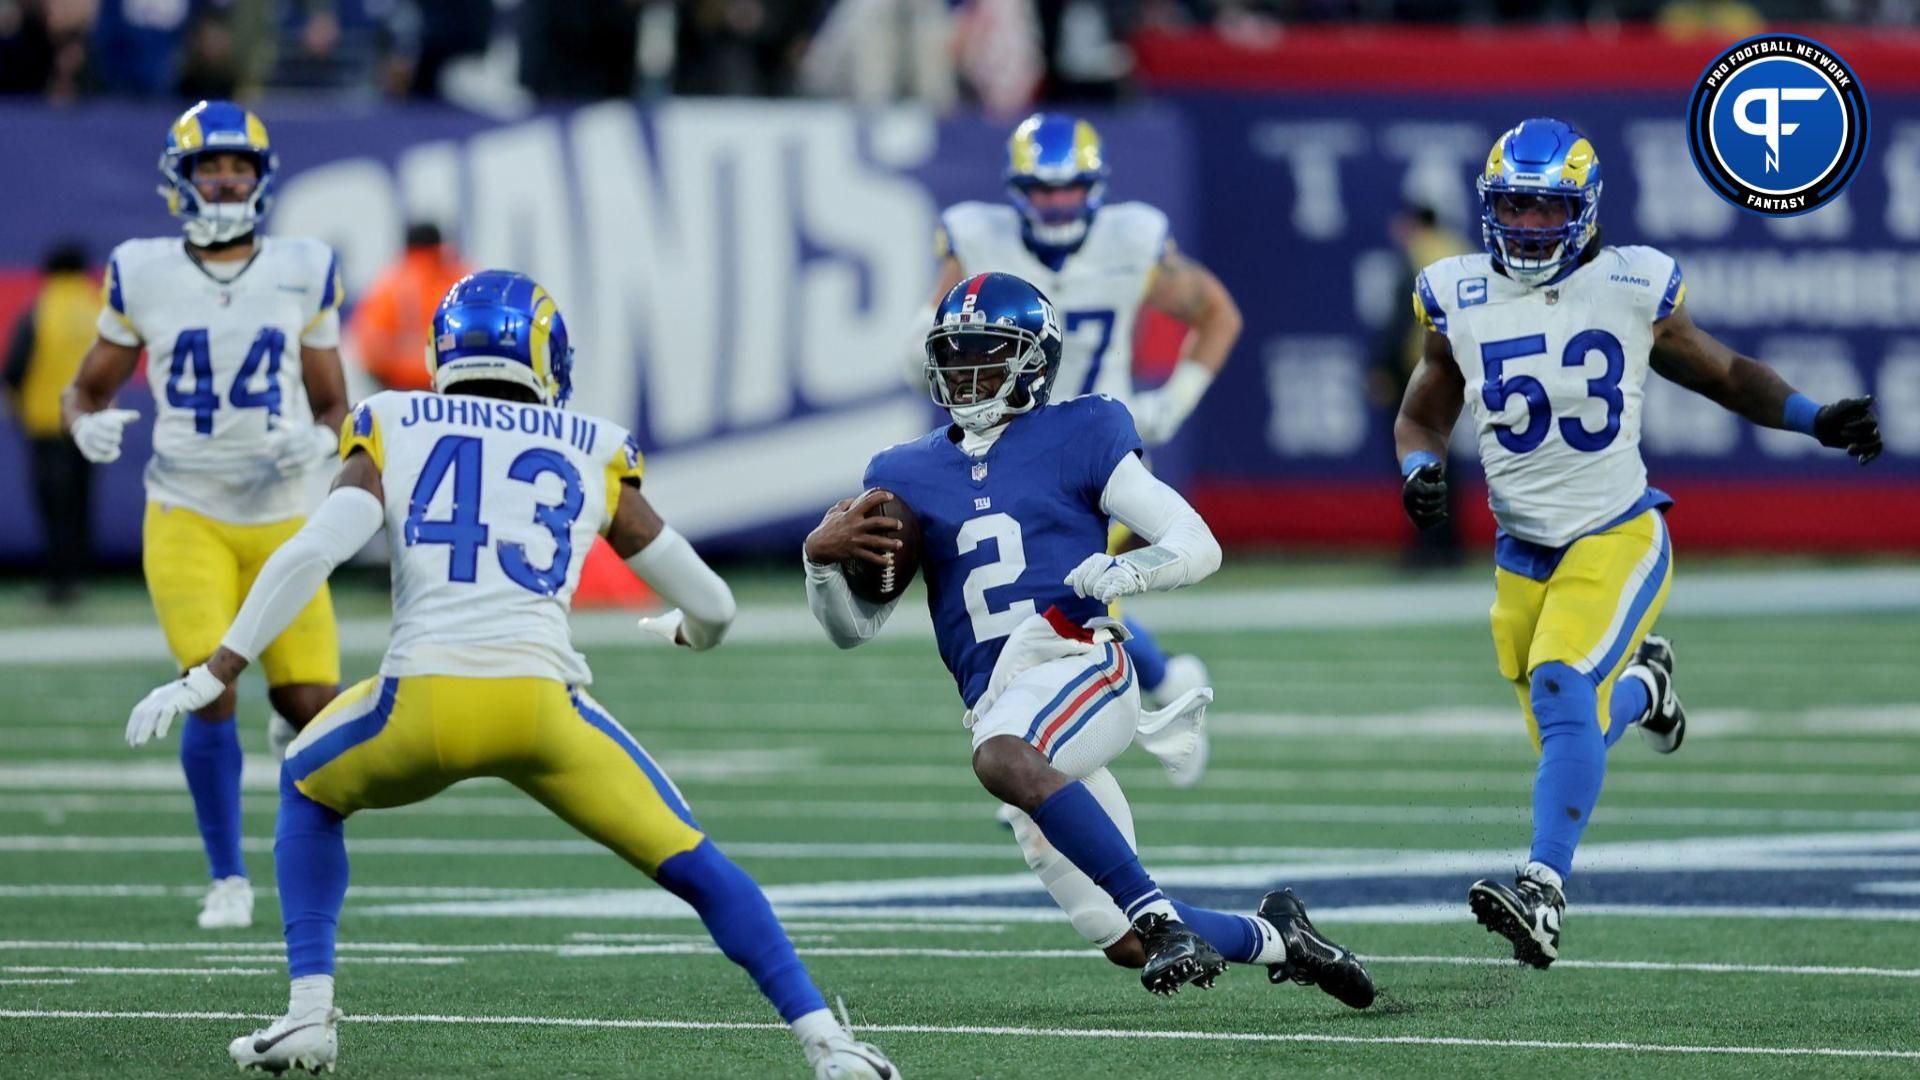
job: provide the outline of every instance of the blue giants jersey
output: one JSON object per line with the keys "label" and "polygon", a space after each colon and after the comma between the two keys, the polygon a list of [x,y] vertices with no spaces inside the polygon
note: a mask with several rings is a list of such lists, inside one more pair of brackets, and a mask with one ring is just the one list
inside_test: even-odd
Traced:
{"label": "blue giants jersey", "polygon": [[950,427],[881,452],[869,463],[864,485],[892,490],[915,511],[923,530],[923,568],[939,650],[969,708],[984,691],[1008,634],[1026,618],[1056,606],[1070,621],[1083,626],[1106,611],[1097,600],[1078,598],[1063,581],[1087,556],[1106,551],[1109,519],[1099,506],[1108,478],[1125,456],[1142,450],[1129,411],[1115,400],[1095,395],[1045,407],[1014,419],[982,459],[971,457],[953,440]]}

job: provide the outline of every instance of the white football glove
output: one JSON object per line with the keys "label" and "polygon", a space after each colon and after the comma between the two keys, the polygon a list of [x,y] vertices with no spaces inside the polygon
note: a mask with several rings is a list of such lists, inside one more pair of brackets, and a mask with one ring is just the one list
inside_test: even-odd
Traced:
{"label": "white football glove", "polygon": [[270,417],[267,438],[268,453],[281,477],[291,477],[334,455],[338,449],[338,435],[328,427],[316,424],[302,424],[279,417]]}
{"label": "white football glove", "polygon": [[1140,570],[1126,559],[1099,554],[1088,557],[1064,579],[1064,583],[1074,589],[1076,596],[1096,599],[1103,603],[1110,603],[1116,599],[1146,591],[1146,580]]}
{"label": "white football glove", "polygon": [[1134,418],[1136,430],[1144,447],[1151,448],[1161,446],[1171,439],[1185,418],[1184,414],[1178,416],[1163,392],[1156,389],[1135,392],[1129,406]]}
{"label": "white football glove", "polygon": [[680,631],[684,621],[683,611],[676,608],[658,616],[644,617],[638,620],[638,628],[645,634],[659,638],[671,645],[687,645],[680,637]]}
{"label": "white football glove", "polygon": [[138,747],[157,737],[166,737],[177,717],[213,703],[228,685],[213,675],[203,663],[191,669],[180,678],[154,689],[133,708],[127,727],[126,738],[129,746]]}
{"label": "white football glove", "polygon": [[71,427],[72,438],[83,456],[92,464],[108,464],[120,457],[124,427],[138,418],[138,411],[111,408],[95,412],[82,414],[75,418]]}

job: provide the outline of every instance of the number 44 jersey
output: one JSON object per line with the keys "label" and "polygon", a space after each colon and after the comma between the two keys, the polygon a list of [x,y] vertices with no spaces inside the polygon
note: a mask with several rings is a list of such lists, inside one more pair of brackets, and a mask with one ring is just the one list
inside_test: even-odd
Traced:
{"label": "number 44 jersey", "polygon": [[382,676],[449,675],[552,678],[571,685],[590,682],[588,665],[571,644],[567,613],[590,547],[612,522],[623,482],[640,480],[644,464],[636,440],[619,425],[556,408],[463,395],[387,391],[368,398],[349,415],[341,439],[342,457],[363,449],[381,471],[391,558],[393,626]]}
{"label": "number 44 jersey", "polygon": [[109,261],[98,331],[105,340],[129,347],[144,346],[156,413],[152,456],[145,473],[149,500],[179,506],[232,524],[260,524],[302,516],[311,507],[305,473],[282,478],[267,452],[265,438],[272,422],[312,425],[301,368],[301,347],[337,347],[342,287],[331,249],[315,239],[263,237],[249,262],[212,264],[211,270],[190,257],[181,237],[130,240],[116,247]]}
{"label": "number 44 jersey", "polygon": [[1527,288],[1498,273],[1487,254],[1452,257],[1430,265],[1417,278],[1413,304],[1424,325],[1445,335],[1464,380],[1465,401],[1474,421],[1493,514],[1507,535],[1549,547],[1561,547],[1622,515],[1647,492],[1646,469],[1639,450],[1644,385],[1649,372],[1654,323],[1674,312],[1685,292],[1677,261],[1650,246],[1606,247],[1556,284]]}

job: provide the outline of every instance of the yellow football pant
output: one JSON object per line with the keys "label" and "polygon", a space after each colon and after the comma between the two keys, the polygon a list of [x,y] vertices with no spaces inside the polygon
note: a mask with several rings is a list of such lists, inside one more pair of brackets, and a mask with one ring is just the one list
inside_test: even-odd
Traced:
{"label": "yellow football pant", "polygon": [[1496,569],[1496,597],[1491,612],[1492,631],[1500,673],[1514,685],[1536,747],[1540,738],[1530,699],[1530,675],[1537,666],[1557,660],[1592,678],[1598,690],[1598,721],[1604,735],[1611,723],[1609,708],[1613,685],[1662,611],[1672,577],[1671,547],[1662,513],[1650,510],[1612,528],[1574,541],[1548,579],[1541,581],[1502,569]]}
{"label": "yellow football pant", "polygon": [[[183,508],[148,503],[144,517],[142,564],[150,595],[172,656],[182,670],[206,660],[215,652],[265,561],[305,523],[299,518],[260,525],[238,525],[218,521]],[[332,686],[340,681],[338,637],[329,591],[323,586],[282,634],[258,657],[270,686],[314,684]]]}
{"label": "yellow football pant", "polygon": [[462,779],[499,777],[520,788],[576,829],[651,876],[667,858],[694,849],[704,838],[678,790],[633,737],[583,690],[550,679],[420,676],[370,679],[343,692],[289,746],[284,768],[301,793],[341,814],[420,802]]}

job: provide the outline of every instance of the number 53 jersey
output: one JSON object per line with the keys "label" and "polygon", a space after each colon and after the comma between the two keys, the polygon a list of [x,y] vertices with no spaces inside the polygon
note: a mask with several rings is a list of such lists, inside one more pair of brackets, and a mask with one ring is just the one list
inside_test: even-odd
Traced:
{"label": "number 53 jersey", "polygon": [[144,474],[149,501],[180,506],[230,524],[261,524],[303,516],[310,503],[305,474],[282,478],[266,451],[265,440],[270,423],[313,424],[301,368],[301,347],[330,348],[338,346],[341,285],[332,250],[317,239],[270,237],[259,240],[254,256],[228,281],[212,275],[230,273],[234,264],[217,264],[211,273],[187,254],[184,240],[174,237],[131,240],[118,246],[110,258],[97,330],[104,339],[130,348],[144,345],[156,412],[152,456]]}
{"label": "number 53 jersey", "polygon": [[1502,530],[1519,539],[1556,549],[1610,522],[1632,507],[1647,490],[1646,469],[1639,451],[1644,386],[1649,369],[1655,322],[1669,315],[1683,301],[1685,288],[1677,261],[1650,246],[1606,247],[1558,283],[1528,289],[1496,271],[1488,254],[1451,257],[1432,264],[1418,276],[1413,300],[1416,315],[1428,328],[1446,335],[1464,381],[1465,401],[1475,423],[1491,508]]}
{"label": "number 53 jersey", "polygon": [[391,560],[393,629],[380,674],[392,677],[431,675],[550,678],[573,686],[590,682],[589,666],[571,644],[567,613],[590,547],[612,522],[623,482],[640,480],[644,466],[638,444],[626,430],[611,422],[541,405],[415,391],[378,393],[357,406],[345,423],[340,444],[342,458],[363,449],[381,471]]}

